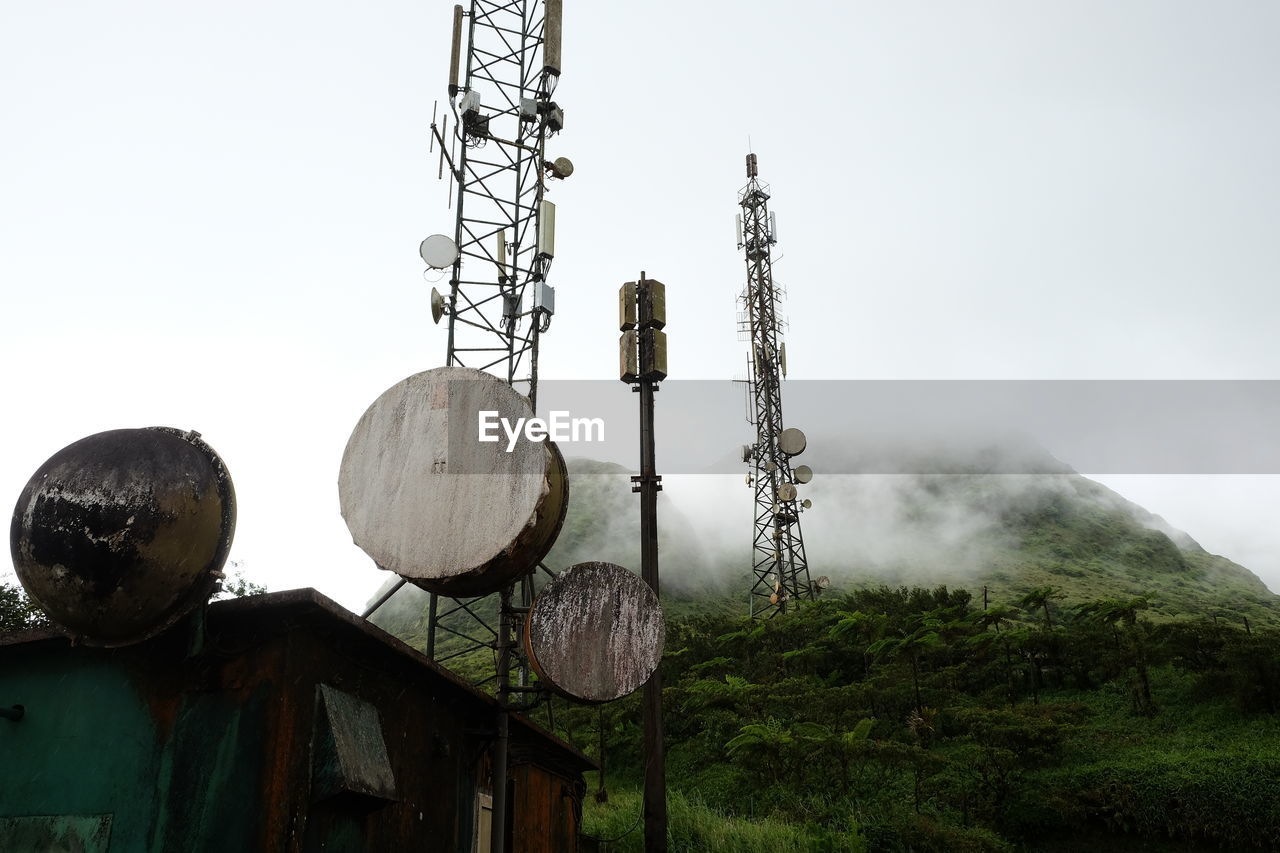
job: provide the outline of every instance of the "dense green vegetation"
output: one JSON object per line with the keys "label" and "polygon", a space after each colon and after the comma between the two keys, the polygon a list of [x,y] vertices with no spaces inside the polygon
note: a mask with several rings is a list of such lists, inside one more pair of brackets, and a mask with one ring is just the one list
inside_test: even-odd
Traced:
{"label": "dense green vegetation", "polygon": [[14,632],[43,627],[48,624],[43,612],[30,600],[21,586],[0,583],[0,634]]}
{"label": "dense green vegetation", "polygon": [[[664,670],[673,851],[1247,850],[1280,848],[1280,603],[1250,571],[1214,554],[1108,489],[1079,475],[991,475],[964,473],[898,478],[876,495],[893,509],[879,516],[902,554],[877,561],[851,547],[842,566],[812,565],[834,582],[824,599],[765,622],[745,621],[746,553],[709,553],[697,531],[716,519],[693,522],[669,503],[660,504],[664,593],[670,628]],[[592,755],[604,753],[608,798],[587,803],[585,826],[612,851],[641,850],[639,696],[599,708],[556,706],[554,726]],[[638,566],[629,479],[618,467],[574,460],[569,518],[547,563],[555,568],[591,558]],[[422,595],[378,615],[379,624],[421,648],[425,643]],[[822,506],[852,515],[867,505],[855,477],[828,486]],[[479,680],[493,667],[491,650],[449,660],[448,665]],[[445,624],[474,633],[475,624],[455,613]],[[443,636],[437,654],[462,648],[457,637]]]}
{"label": "dense green vegetation", "polygon": [[[1149,596],[1148,617],[1155,621],[1208,615],[1227,605],[1236,616],[1280,627],[1280,602],[1253,573],[1226,558],[1208,553],[1186,533],[1171,530],[1159,519],[1105,487],[1080,475],[1025,476],[1017,498],[1000,509],[995,537],[1005,544],[991,550],[985,568],[966,579],[946,570],[929,572],[929,581],[976,587],[986,583],[999,588],[1026,591],[1043,585],[1063,588],[1073,600]],[[980,476],[935,478],[931,486],[947,504],[976,506],[992,500],[1000,477]]]}
{"label": "dense green vegetation", "polygon": [[[852,826],[845,831],[833,831],[780,819],[742,819],[711,807],[696,796],[673,790],[668,795],[669,846],[672,853],[711,851],[718,853],[808,853],[815,850],[845,853],[862,853],[867,850],[866,842]],[[603,849],[620,853],[640,853],[643,849],[643,834],[639,822],[642,795],[633,788],[610,794],[605,803],[591,803],[585,814],[585,831],[600,842]]]}
{"label": "dense green vegetation", "polygon": [[[672,822],[673,849],[939,850],[1107,849],[1280,849],[1280,632],[1220,618],[1154,623],[1145,618],[1145,599],[1099,600],[1068,606],[1051,587],[983,608],[964,590],[881,587],[853,592],[760,623],[721,617],[688,618],[672,623],[664,669],[669,782],[680,818]],[[596,755],[602,727],[609,786],[624,792],[588,809],[588,826],[610,839],[634,822],[641,769],[638,703],[635,696],[603,709],[574,708],[556,713],[562,732]],[[729,817],[741,820],[738,847],[697,841],[712,831],[733,834]],[[608,849],[638,850],[638,828]],[[752,845],[747,840],[771,832],[789,840]]]}

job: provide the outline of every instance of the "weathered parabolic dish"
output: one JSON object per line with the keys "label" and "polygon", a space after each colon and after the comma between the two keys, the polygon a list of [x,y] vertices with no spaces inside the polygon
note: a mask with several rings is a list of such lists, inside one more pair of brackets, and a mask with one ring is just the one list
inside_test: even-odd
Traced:
{"label": "weathered parabolic dish", "polygon": [[165,427],[109,431],[86,437],[57,452],[37,470],[20,495],[11,522],[11,551],[16,573],[27,592],[52,620],[87,644],[110,646],[128,645],[158,634],[210,597],[232,543],[236,514],[233,484],[221,459],[196,433]]}
{"label": "weathered parabolic dish", "polygon": [[564,460],[552,441],[532,441],[520,434],[509,453],[507,432],[495,425],[496,441],[479,441],[480,412],[489,412],[511,425],[534,416],[526,399],[508,384],[487,373],[467,367],[445,367],[414,374],[386,391],[369,407],[352,432],[342,460],[338,486],[341,511],[355,542],[376,564],[429,591],[453,597],[483,595],[500,589],[536,567],[555,542],[567,509],[568,483]]}
{"label": "weathered parabolic dish", "polygon": [[806,449],[807,441],[805,434],[799,428],[788,428],[781,431],[778,435],[778,447],[780,451],[788,456],[795,456],[801,454]]}
{"label": "weathered parabolic dish", "polygon": [[658,598],[641,578],[614,563],[589,562],[572,565],[549,583],[538,595],[526,618],[523,641],[531,663],[541,679],[562,695],[579,701],[596,703],[617,700],[642,686],[655,671],[662,657],[666,624]]}

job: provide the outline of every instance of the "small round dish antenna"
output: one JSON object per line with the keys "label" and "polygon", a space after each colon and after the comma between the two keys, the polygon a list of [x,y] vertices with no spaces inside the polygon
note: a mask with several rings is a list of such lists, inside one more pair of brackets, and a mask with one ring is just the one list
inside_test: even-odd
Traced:
{"label": "small round dish antenna", "polygon": [[783,430],[778,436],[778,446],[780,451],[788,456],[795,456],[803,453],[807,445],[807,440],[805,434],[797,428],[789,428]]}
{"label": "small round dish antenna", "polygon": [[813,471],[808,465],[802,465],[795,468],[793,471],[795,482],[799,484],[807,484],[813,479]]}
{"label": "small round dish antenna", "polygon": [[572,175],[574,171],[574,165],[570,159],[566,157],[560,157],[552,161],[547,161],[545,164],[547,172],[553,177],[559,179],[564,179]]}
{"label": "small round dish antenna", "polygon": [[801,505],[804,509],[808,509],[812,508],[813,504],[811,499],[805,499],[801,501]]}
{"label": "small round dish antenna", "polygon": [[459,256],[459,249],[454,240],[442,234],[435,234],[424,239],[420,245],[420,255],[423,261],[430,267],[434,269],[444,269],[453,266]]}
{"label": "small round dish antenna", "polygon": [[780,502],[785,502],[795,501],[797,495],[797,491],[795,485],[791,483],[784,482],[777,487],[777,496]]}
{"label": "small round dish antenna", "polygon": [[209,599],[219,578],[234,535],[236,513],[233,483],[220,457],[194,432],[164,427],[112,430],[86,437],[58,451],[37,470],[21,493],[13,513],[10,544],[15,571],[28,594],[54,622],[88,646],[125,646],[157,635]]}
{"label": "small round dish antenna", "polygon": [[[441,367],[408,377],[375,400],[355,427],[345,449],[338,481],[340,509],[355,542],[379,567],[394,572],[426,590],[456,598],[494,592],[534,568],[554,544],[567,510],[568,482],[564,460],[553,441],[531,441],[521,432],[510,449],[500,421],[512,424],[534,417],[526,398],[505,382],[472,367]],[[491,420],[490,441],[480,441],[480,413]]]}
{"label": "small round dish antenna", "polygon": [[823,575],[825,576],[819,576],[814,582],[814,586],[819,590],[824,590],[830,587],[830,577]]}
{"label": "small round dish antenna", "polygon": [[435,324],[438,324],[445,313],[445,302],[444,298],[434,286],[431,290],[430,302],[432,319]]}
{"label": "small round dish antenna", "polygon": [[619,565],[601,562],[587,562],[571,566],[544,587],[535,600],[525,620],[524,642],[531,664],[539,677],[561,695],[583,702],[597,703],[615,700],[635,691],[649,679],[661,660],[665,634],[665,621],[659,599],[642,579]]}

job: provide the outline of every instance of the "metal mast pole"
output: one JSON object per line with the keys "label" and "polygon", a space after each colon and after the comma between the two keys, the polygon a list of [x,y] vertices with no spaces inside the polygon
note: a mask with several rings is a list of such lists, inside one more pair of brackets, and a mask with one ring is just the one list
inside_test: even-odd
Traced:
{"label": "metal mast pole", "polygon": [[[660,666],[643,687],[643,718],[645,769],[644,792],[645,853],[667,853],[667,819],[662,709],[662,681]],[[661,479],[656,473],[654,429],[654,397],[657,381],[652,375],[642,375],[639,380],[640,418],[641,572],[644,581],[659,595],[657,512],[657,494],[661,487]],[[649,283],[642,272],[637,286],[641,324],[653,319]],[[639,337],[640,361],[641,365],[654,363],[654,337],[642,333]]]}
{"label": "metal mast pole", "polygon": [[748,184],[739,192],[739,203],[742,209],[738,248],[745,250],[747,282],[740,298],[745,310],[740,316],[740,330],[746,332],[752,345],[747,380],[752,401],[751,421],[756,427],[756,440],[744,460],[752,463],[751,483],[754,489],[752,555],[753,578],[749,598],[749,611],[752,616],[769,616],[785,611],[790,603],[813,598],[800,521],[803,506],[797,499],[790,457],[779,448],[779,437],[784,429],[780,384],[785,373],[785,345],[781,343],[778,304],[782,294],[772,277],[771,247],[776,243],[776,231],[768,210],[769,186],[759,181],[756,154],[748,154],[746,161]]}
{"label": "metal mast pole", "polygon": [[[656,596],[660,594],[658,556],[657,495],[661,488],[661,478],[656,472],[654,425],[654,397],[658,384],[666,376],[665,285],[642,274],[637,282],[625,284],[620,291],[621,377],[639,394],[640,474],[632,477],[632,490],[641,494],[641,574]],[[659,666],[644,686],[642,704],[645,769],[643,803],[645,853],[667,853],[667,819],[661,671]]]}

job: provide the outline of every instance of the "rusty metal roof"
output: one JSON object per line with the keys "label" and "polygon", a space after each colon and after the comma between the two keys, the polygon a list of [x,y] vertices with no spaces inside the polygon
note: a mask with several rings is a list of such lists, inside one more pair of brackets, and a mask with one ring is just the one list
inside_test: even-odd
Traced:
{"label": "rusty metal roof", "polygon": [[[387,632],[344,608],[311,587],[211,602],[205,609],[206,630],[214,634],[221,628],[250,626],[261,636],[282,634],[301,628],[340,632],[364,646],[363,651],[371,657],[383,656],[410,665],[432,684],[433,689],[475,704],[478,723],[502,710],[498,701]],[[521,714],[511,713],[513,738],[539,747],[536,751],[558,764],[578,772],[598,769],[597,763],[574,746]],[[0,636],[0,648],[47,642],[71,643],[70,638],[55,629],[39,629]],[[161,641],[173,631],[182,629],[180,625],[138,647]]]}

